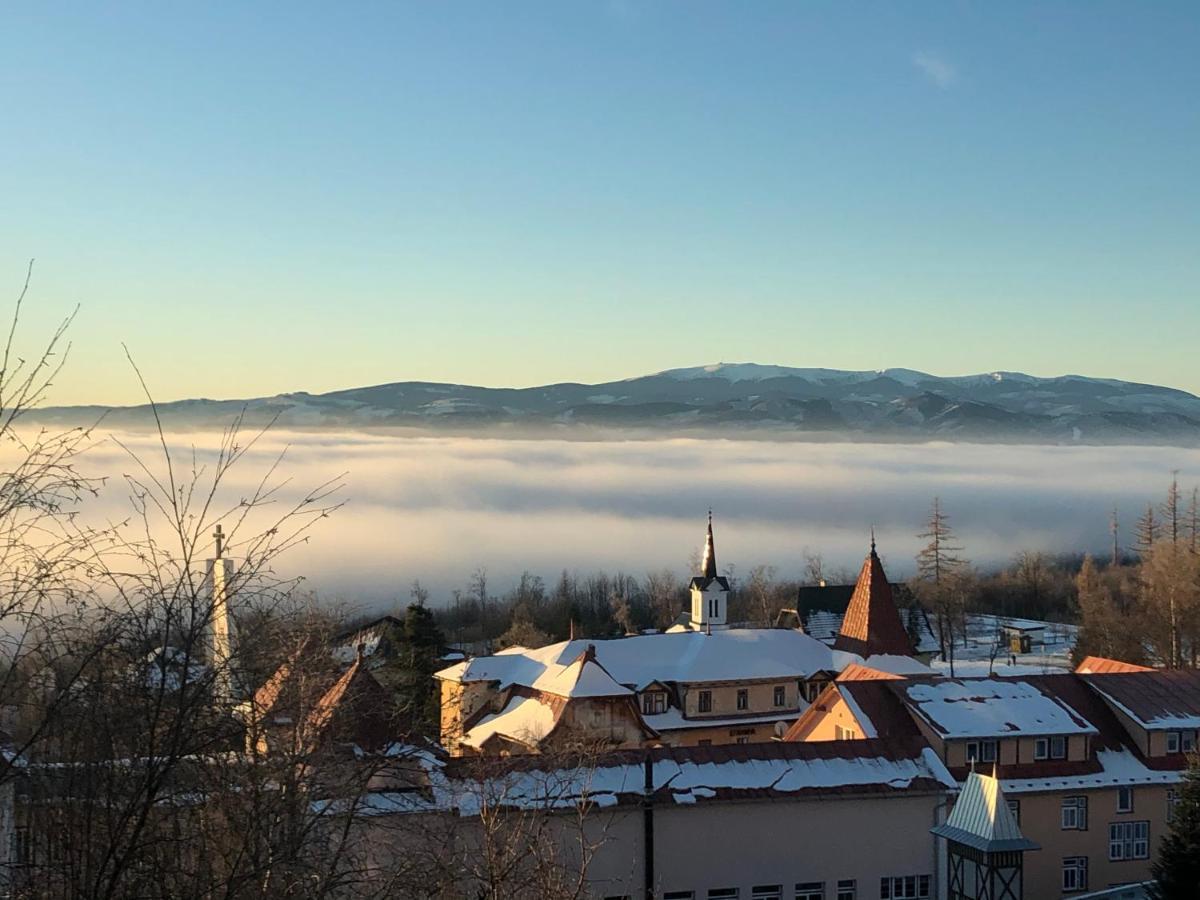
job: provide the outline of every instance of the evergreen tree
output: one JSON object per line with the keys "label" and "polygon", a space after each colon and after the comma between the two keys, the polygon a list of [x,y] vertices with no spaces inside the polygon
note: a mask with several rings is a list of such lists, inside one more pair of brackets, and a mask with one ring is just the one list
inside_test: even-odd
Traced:
{"label": "evergreen tree", "polygon": [[438,670],[444,638],[429,608],[414,601],[407,607],[404,623],[406,646],[404,656],[404,671],[397,688],[400,707],[410,720],[411,729],[414,733],[432,735],[436,733],[436,724],[440,701],[435,695],[434,673]]}
{"label": "evergreen tree", "polygon": [[1192,553],[1200,552],[1200,488],[1193,487],[1187,513],[1188,531],[1189,536],[1188,545]]}
{"label": "evergreen tree", "polygon": [[1194,755],[1189,761],[1189,767],[1179,791],[1178,801],[1175,805],[1169,832],[1163,841],[1156,859],[1152,865],[1153,880],[1149,887],[1149,895],[1156,900],[1194,900],[1200,880],[1200,764]]}

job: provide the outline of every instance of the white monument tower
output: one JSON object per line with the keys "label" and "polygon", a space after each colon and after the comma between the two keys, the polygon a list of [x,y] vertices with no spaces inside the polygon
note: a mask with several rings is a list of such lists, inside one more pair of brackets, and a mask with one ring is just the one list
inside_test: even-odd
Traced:
{"label": "white monument tower", "polygon": [[235,700],[233,691],[231,631],[228,609],[228,585],[233,575],[232,561],[224,558],[224,537],[222,527],[218,524],[214,530],[215,558],[207,561],[208,574],[211,586],[211,618],[209,630],[208,662],[214,674],[213,688],[214,700],[219,704],[226,707],[231,706]]}

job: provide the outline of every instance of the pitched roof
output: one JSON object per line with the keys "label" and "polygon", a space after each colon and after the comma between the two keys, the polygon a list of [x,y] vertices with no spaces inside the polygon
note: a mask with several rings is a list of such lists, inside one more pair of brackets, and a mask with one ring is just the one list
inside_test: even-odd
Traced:
{"label": "pitched roof", "polygon": [[364,749],[376,749],[390,743],[398,730],[394,717],[395,710],[391,695],[371,674],[361,655],[316,702],[305,719],[305,738],[315,741],[329,733],[338,742],[353,743]]}
{"label": "pitched roof", "polygon": [[902,676],[870,667],[864,664],[852,663],[837,676],[836,681],[902,680]]}
{"label": "pitched roof", "polygon": [[1085,682],[1108,702],[1147,729],[1156,730],[1200,728],[1200,670],[1152,670],[1082,676]]}
{"label": "pitched roof", "polygon": [[1005,801],[998,779],[973,771],[968,776],[946,822],[931,829],[932,833],[956,843],[963,844],[985,852],[1021,851],[1039,849],[1038,845],[1022,835],[1015,819]]}
{"label": "pitched roof", "polygon": [[1108,674],[1122,672],[1143,672],[1154,671],[1152,668],[1105,657],[1095,656],[1086,656],[1075,669],[1076,674]]}
{"label": "pitched roof", "polygon": [[1040,688],[1032,678],[940,679],[934,681],[886,682],[888,688],[896,691],[911,711],[929,724],[936,732],[950,739],[1002,737],[1023,734],[1034,736],[1081,734],[1097,734],[1097,729],[1068,704]]}
{"label": "pitched roof", "polygon": [[871,549],[864,562],[838,635],[834,642],[835,649],[856,653],[865,657],[877,654],[909,656],[913,651],[912,643],[905,629],[894,601],[892,591],[872,541]]}
{"label": "pitched roof", "polygon": [[534,688],[564,697],[574,698],[631,696],[634,692],[615,681],[606,669],[596,660],[595,644],[588,644],[584,651],[569,665],[560,669],[549,669],[533,682]]}
{"label": "pitched roof", "polygon": [[589,643],[595,646],[596,659],[617,683],[637,690],[654,681],[678,683],[807,678],[818,672],[838,672],[851,662],[863,660],[833,650],[800,631],[785,629],[721,629],[708,634],[693,630],[601,640],[577,640],[560,642],[537,649],[510,648],[490,656],[477,657],[435,673],[439,679],[457,682],[496,681],[501,688],[514,684],[533,686],[577,660]]}

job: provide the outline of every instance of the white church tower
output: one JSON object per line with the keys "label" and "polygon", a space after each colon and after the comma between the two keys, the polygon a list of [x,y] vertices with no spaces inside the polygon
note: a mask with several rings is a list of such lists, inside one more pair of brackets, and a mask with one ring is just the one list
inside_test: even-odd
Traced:
{"label": "white church tower", "polygon": [[727,627],[728,602],[730,591],[728,581],[717,573],[712,525],[712,514],[710,509],[709,514],[705,548],[700,575],[692,578],[690,585],[691,604],[690,627],[696,630],[708,630]]}

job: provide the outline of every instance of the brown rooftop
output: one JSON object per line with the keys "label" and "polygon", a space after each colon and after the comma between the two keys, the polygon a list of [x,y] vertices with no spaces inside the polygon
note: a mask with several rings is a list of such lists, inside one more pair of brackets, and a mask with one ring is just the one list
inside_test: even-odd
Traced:
{"label": "brown rooftop", "polygon": [[1148,728],[1197,727],[1185,723],[1200,717],[1200,671],[1175,669],[1081,675],[1093,689],[1125,710],[1141,724]]}
{"label": "brown rooftop", "polygon": [[1108,674],[1122,672],[1147,672],[1154,671],[1152,668],[1105,657],[1095,656],[1088,656],[1076,667],[1075,672],[1082,675],[1093,674]]}
{"label": "brown rooftop", "polygon": [[913,654],[912,643],[905,629],[894,601],[892,590],[872,541],[871,550],[864,562],[838,635],[833,645],[835,649],[855,653],[865,658],[877,654],[908,656]]}

